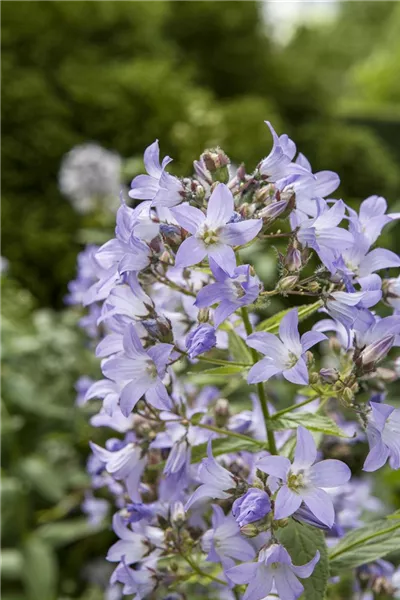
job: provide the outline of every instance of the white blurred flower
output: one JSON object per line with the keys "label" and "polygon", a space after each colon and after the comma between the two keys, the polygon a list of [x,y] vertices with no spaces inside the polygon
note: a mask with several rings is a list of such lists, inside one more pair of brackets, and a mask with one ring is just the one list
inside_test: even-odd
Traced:
{"label": "white blurred flower", "polygon": [[67,197],[77,212],[86,213],[101,205],[112,210],[118,206],[118,199],[121,186],[121,159],[119,155],[106,149],[95,143],[88,143],[75,147],[63,157],[59,174],[59,185],[61,193]]}

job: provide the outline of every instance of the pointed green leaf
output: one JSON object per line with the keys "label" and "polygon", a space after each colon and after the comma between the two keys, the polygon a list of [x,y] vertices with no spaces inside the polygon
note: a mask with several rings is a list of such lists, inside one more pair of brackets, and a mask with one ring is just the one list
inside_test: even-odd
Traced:
{"label": "pointed green leaf", "polygon": [[288,413],[280,417],[271,419],[271,424],[274,430],[296,429],[300,424],[311,431],[324,433],[325,435],[329,435],[348,438],[349,436],[342,430],[338,426],[332,418],[315,413],[303,412],[299,412],[297,413]]}
{"label": "pointed green leaf", "polygon": [[[255,330],[259,331],[263,331],[275,334],[277,334],[279,330],[279,325],[283,318],[292,308],[283,310],[259,323]],[[300,322],[307,318],[316,312],[322,305],[322,301],[318,300],[318,301],[312,304],[297,307],[298,311],[299,321]]]}
{"label": "pointed green leaf", "polygon": [[229,350],[232,356],[235,361],[249,364],[251,366],[253,363],[251,352],[243,339],[232,329],[228,334],[228,342]]}
{"label": "pointed green leaf", "polygon": [[203,370],[201,371],[188,373],[188,375],[193,375],[197,377],[202,376],[221,376],[240,373],[244,371],[247,367],[243,366],[228,365],[222,366]]}
{"label": "pointed green leaf", "polygon": [[330,551],[330,562],[332,570],[335,571],[346,569],[351,569],[366,563],[372,562],[392,552],[398,551],[400,544],[400,520],[388,518],[386,519],[380,519],[370,524],[350,532],[340,539],[339,543]]}
{"label": "pointed green leaf", "polygon": [[301,582],[304,587],[304,592],[300,598],[303,600],[324,600],[329,574],[329,568],[326,544],[324,535],[322,531],[314,527],[294,521],[290,519],[287,526],[277,531],[277,537],[280,543],[286,548],[290,555],[293,563],[297,566],[302,565],[310,561],[314,557],[317,550],[320,552],[320,558],[314,569],[313,574],[307,579],[301,579]]}
{"label": "pointed green leaf", "polygon": [[[220,438],[213,440],[212,449],[214,457],[230,453],[234,453],[242,451],[256,452],[261,450],[262,448],[267,449],[267,443],[261,442],[258,440],[254,440],[248,439],[248,440],[230,437]],[[198,462],[207,456],[207,442],[193,447],[192,450],[192,463]]]}

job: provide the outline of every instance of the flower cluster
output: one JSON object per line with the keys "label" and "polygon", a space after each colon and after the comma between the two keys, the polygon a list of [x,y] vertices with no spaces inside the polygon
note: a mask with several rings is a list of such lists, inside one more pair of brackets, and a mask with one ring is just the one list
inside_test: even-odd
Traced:
{"label": "flower cluster", "polygon": [[[86,497],[84,509],[93,523],[103,519],[106,496],[117,508],[112,524],[117,540],[108,551],[107,560],[117,564],[110,583],[137,600],[148,597],[171,598],[189,587],[195,574],[201,582],[209,581],[213,597],[260,600],[273,593],[283,600],[298,599],[317,571],[328,573],[321,565],[327,552],[317,544],[301,554],[285,531],[297,525],[332,547],[345,533],[361,524],[361,506],[380,511],[379,503],[370,494],[367,476],[351,478],[351,448],[370,444],[363,471],[374,471],[389,461],[391,468],[400,469],[400,410],[384,403],[387,383],[396,380],[399,368],[389,362],[388,352],[400,341],[400,280],[377,275],[400,265],[399,256],[375,245],[382,229],[398,216],[387,214],[386,200],[374,195],[362,202],[359,213],[331,196],[339,186],[339,176],[329,171],[315,172],[287,135],[278,136],[268,122],[273,139],[272,149],[252,173],[233,168],[221,148],[207,150],[194,165],[194,176],[181,179],[169,173],[170,157],[160,160],[158,140],[145,150],[145,173],[134,178],[130,190],[131,206],[123,200],[118,210],[115,237],[100,247],[88,247],[80,256],[78,278],[70,284],[69,303],[87,305],[89,312],[80,322],[95,343],[103,378],[95,382],[83,377],[78,386],[79,403],[101,398],[101,411],[90,419],[93,426],[114,430],[104,446],[93,442],[88,468],[96,494]],[[273,251],[270,244],[278,245],[276,284],[268,290],[247,259]],[[302,299],[301,305],[263,319],[272,296]],[[313,314],[313,327],[301,321]],[[386,308],[383,317],[377,311],[378,305]]]}

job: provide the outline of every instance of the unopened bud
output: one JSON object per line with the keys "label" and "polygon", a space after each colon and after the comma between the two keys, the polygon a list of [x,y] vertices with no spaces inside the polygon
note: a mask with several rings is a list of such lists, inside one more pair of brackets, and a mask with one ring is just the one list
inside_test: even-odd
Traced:
{"label": "unopened bud", "polygon": [[400,307],[400,276],[397,278],[395,278],[384,280],[382,286],[383,297],[389,305],[396,309]]}
{"label": "unopened bud", "polygon": [[395,337],[394,335],[388,335],[382,339],[367,346],[361,353],[359,357],[359,361],[366,370],[370,370],[374,367],[376,363],[380,362],[387,354],[393,345]]}
{"label": "unopened bud", "polygon": [[181,527],[185,521],[186,517],[185,516],[185,511],[182,502],[178,501],[173,504],[171,512],[171,522],[174,526],[179,527]]}
{"label": "unopened bud", "polygon": [[171,322],[167,317],[158,316],[154,319],[150,319],[142,320],[141,322],[148,334],[151,340],[158,341],[165,343],[169,343],[173,342],[172,326]]}
{"label": "unopened bud", "polygon": [[321,379],[328,383],[334,384],[333,383],[337,382],[339,376],[337,371],[333,368],[322,368],[319,372]]}
{"label": "unopened bud", "polygon": [[159,262],[162,264],[162,263],[173,264],[173,260],[171,255],[169,251],[168,250],[164,250],[162,254],[161,254],[159,258]]}
{"label": "unopened bud", "polygon": [[207,323],[209,320],[210,312],[208,308],[201,308],[198,313],[198,322],[201,323]]}
{"label": "unopened bud", "polygon": [[285,211],[287,207],[287,202],[283,201],[279,201],[277,202],[273,202],[258,212],[258,217],[263,219],[265,221],[271,221],[275,219]]}
{"label": "unopened bud", "polygon": [[391,369],[381,367],[377,367],[376,374],[378,378],[386,382],[390,383],[396,381],[398,377],[396,371]]}
{"label": "unopened bud", "polygon": [[313,353],[309,350],[308,350],[305,357],[308,365],[312,365],[314,362],[314,357]]}
{"label": "unopened bud", "polygon": [[353,402],[354,398],[354,394],[352,390],[349,388],[347,387],[343,390],[342,395],[343,400],[349,403]]}
{"label": "unopened bud", "polygon": [[309,379],[310,383],[315,385],[316,384],[319,382],[319,377],[318,373],[314,372],[312,372],[311,374],[310,372]]}
{"label": "unopened bud", "polygon": [[256,203],[261,204],[268,205],[272,202],[275,195],[276,189],[273,184],[268,184],[260,188],[255,192],[253,198]]}
{"label": "unopened bud", "polygon": [[277,286],[276,286],[278,290],[283,292],[291,290],[296,287],[297,284],[299,279],[298,276],[293,275],[291,276],[285,277],[278,282]]}
{"label": "unopened bud", "polygon": [[289,522],[289,521],[286,517],[285,519],[281,519],[274,522],[279,526],[277,527],[283,528],[287,526]]}
{"label": "unopened bud", "polygon": [[249,537],[254,537],[260,534],[260,530],[255,524],[251,523],[249,523],[240,528],[240,531],[244,536]]}
{"label": "unopened bud", "polygon": [[203,153],[201,157],[214,182],[218,181],[226,184],[229,180],[229,176],[228,165],[231,163],[228,157],[221,148],[218,147],[214,149],[207,150]]}
{"label": "unopened bud", "polygon": [[312,282],[310,282],[307,286],[307,290],[314,293],[318,292],[320,289],[320,285],[318,282],[314,281]]}
{"label": "unopened bud", "polygon": [[230,412],[229,401],[224,398],[219,398],[215,405],[214,411],[216,423],[218,427],[225,425],[230,416]]}
{"label": "unopened bud", "polygon": [[290,272],[295,272],[300,270],[302,266],[301,252],[296,248],[291,247],[288,252],[285,259],[285,265]]}
{"label": "unopened bud", "polygon": [[180,227],[174,225],[166,224],[160,224],[160,233],[165,243],[167,243],[171,246],[176,246],[180,245],[183,239],[182,230]]}

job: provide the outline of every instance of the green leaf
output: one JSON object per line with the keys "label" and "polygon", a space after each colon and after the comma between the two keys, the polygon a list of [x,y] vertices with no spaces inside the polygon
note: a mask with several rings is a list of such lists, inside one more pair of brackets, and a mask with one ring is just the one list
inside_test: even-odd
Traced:
{"label": "green leaf", "polygon": [[[293,307],[279,312],[271,317],[270,317],[258,324],[256,328],[257,331],[263,331],[275,334],[277,334],[279,330],[279,325],[283,318]],[[318,300],[318,301],[312,304],[297,307],[298,311],[299,321],[300,322],[307,318],[317,311],[322,305],[322,301]]]}
{"label": "green leaf", "polygon": [[349,436],[342,430],[338,426],[330,417],[314,413],[302,412],[297,413],[288,413],[277,418],[272,418],[270,422],[274,430],[279,430],[294,429],[301,425],[302,425],[311,431],[323,433],[329,435],[348,438]]}
{"label": "green leaf", "polygon": [[64,546],[104,530],[105,526],[104,522],[95,526],[89,524],[85,518],[74,518],[76,519],[63,520],[62,522],[45,524],[36,530],[36,536],[45,543],[55,548]]}
{"label": "green leaf", "polygon": [[344,536],[334,548],[330,551],[330,563],[333,570],[351,569],[366,563],[374,561],[390,553],[398,550],[400,546],[400,521],[390,518],[384,519],[380,519],[366,526],[350,532]]}
{"label": "green leaf", "polygon": [[1,563],[1,575],[2,579],[19,579],[23,570],[23,556],[20,550],[3,548],[2,550]]}
{"label": "green leaf", "polygon": [[318,549],[320,553],[320,558],[314,569],[313,574],[307,579],[302,579],[301,582],[304,587],[304,592],[300,599],[307,600],[322,600],[325,596],[326,589],[329,575],[329,567],[326,544],[324,535],[322,531],[318,529],[305,524],[299,523],[290,518],[288,525],[277,532],[277,537],[280,543],[286,548],[290,555],[293,562],[296,566],[305,564],[313,558]]}
{"label": "green leaf", "polygon": [[65,488],[65,482],[59,472],[52,466],[48,464],[45,460],[38,456],[32,455],[23,460],[20,464],[18,469],[24,480],[44,498],[53,502],[57,502],[61,500],[64,494]]}
{"label": "green leaf", "polygon": [[228,334],[228,344],[229,350],[234,360],[238,362],[248,363],[250,367],[253,363],[251,352],[243,339],[232,329]]}
{"label": "green leaf", "polygon": [[[219,438],[212,441],[212,449],[214,457],[229,453],[233,453],[243,451],[248,451],[253,452],[260,451],[261,447],[267,448],[267,444],[261,443],[257,440],[244,440],[237,438],[228,437],[226,438]],[[207,443],[203,443],[195,446],[192,449],[192,463],[198,462],[203,458],[207,456]]]}
{"label": "green leaf", "polygon": [[57,596],[56,592],[58,567],[54,553],[50,546],[36,536],[32,536],[27,541],[23,550],[24,558],[24,566],[23,573],[27,599],[32,600],[54,600]]}

